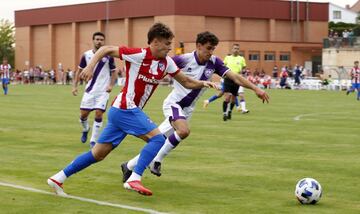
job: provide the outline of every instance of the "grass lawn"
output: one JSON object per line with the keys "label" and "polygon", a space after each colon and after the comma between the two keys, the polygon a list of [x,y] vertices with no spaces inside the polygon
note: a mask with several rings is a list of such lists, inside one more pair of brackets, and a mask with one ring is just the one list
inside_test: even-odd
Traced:
{"label": "grass lawn", "polygon": [[[191,121],[191,135],[163,162],[163,175],[158,178],[146,171],[142,182],[154,192],[153,197],[146,197],[123,189],[119,165],[137,154],[144,144],[141,140],[130,136],[103,161],[71,177],[64,185],[65,191],[69,194],[97,200],[172,213],[285,213],[318,213],[360,213],[360,185],[358,179],[360,175],[360,102],[356,100],[354,94],[346,96],[344,92],[318,91],[270,90],[271,104],[262,104],[250,91],[246,92],[247,106],[251,113],[245,115],[235,112],[231,121],[222,122],[222,99],[211,103],[207,109],[203,109],[201,98]],[[0,182],[4,182],[49,191],[46,179],[67,165],[78,155],[88,150],[89,146],[80,142],[81,129],[78,121],[81,96],[73,97],[69,86],[17,85],[10,85],[9,96],[0,95]],[[90,203],[17,189],[0,185],[0,213],[141,213],[134,211]],[[317,205],[304,206],[298,203],[294,195],[295,184],[303,177],[312,177],[318,180],[323,188],[323,197]],[[145,111],[158,125],[163,121],[162,102],[172,88],[160,86],[146,107]],[[214,90],[208,90],[203,99],[213,94]],[[111,96],[114,97],[118,91],[117,87]],[[92,125],[93,113],[90,120]]]}

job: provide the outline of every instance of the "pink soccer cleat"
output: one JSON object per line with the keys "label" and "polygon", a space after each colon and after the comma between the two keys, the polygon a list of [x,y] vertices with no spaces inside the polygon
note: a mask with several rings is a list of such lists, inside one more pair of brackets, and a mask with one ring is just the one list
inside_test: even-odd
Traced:
{"label": "pink soccer cleat", "polygon": [[152,191],[146,188],[142,185],[141,181],[137,180],[133,181],[125,182],[123,186],[124,186],[125,189],[132,190],[138,192],[138,193],[146,196],[150,196],[152,195]]}

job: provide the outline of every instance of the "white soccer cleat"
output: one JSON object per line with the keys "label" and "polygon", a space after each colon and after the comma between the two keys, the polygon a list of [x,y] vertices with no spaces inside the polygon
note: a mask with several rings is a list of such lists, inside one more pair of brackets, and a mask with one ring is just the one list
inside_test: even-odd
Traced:
{"label": "white soccer cleat", "polygon": [[51,178],[50,177],[47,181],[48,185],[53,189],[56,195],[63,196],[67,196],[67,195],[64,191],[62,185],[62,183],[60,183],[55,180]]}
{"label": "white soccer cleat", "polygon": [[246,109],[247,110],[242,110],[242,114],[246,114],[250,112],[250,111]]}

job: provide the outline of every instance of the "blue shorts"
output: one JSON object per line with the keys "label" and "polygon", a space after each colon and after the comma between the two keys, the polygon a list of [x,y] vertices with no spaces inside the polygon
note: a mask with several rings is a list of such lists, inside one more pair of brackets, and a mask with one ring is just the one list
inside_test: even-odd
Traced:
{"label": "blue shorts", "polygon": [[113,148],[117,147],[128,134],[136,136],[144,135],[157,128],[157,125],[153,122],[150,119],[140,108],[129,109],[125,110],[116,108],[111,106],[108,113],[108,122],[99,137],[98,142],[103,144],[106,143],[112,143]]}
{"label": "blue shorts", "polygon": [[2,78],[2,84],[9,84],[10,80],[9,82],[9,78]]}
{"label": "blue shorts", "polygon": [[352,83],[352,87],[353,89],[357,89],[360,88],[360,83]]}

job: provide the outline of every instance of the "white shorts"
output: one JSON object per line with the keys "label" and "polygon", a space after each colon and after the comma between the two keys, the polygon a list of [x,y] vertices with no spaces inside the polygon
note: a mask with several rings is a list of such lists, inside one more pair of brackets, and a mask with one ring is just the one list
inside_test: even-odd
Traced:
{"label": "white shorts", "polygon": [[240,93],[244,93],[244,87],[240,86],[238,90],[238,95]]}
{"label": "white shorts", "polygon": [[86,110],[90,111],[100,109],[98,110],[106,111],[107,104],[109,97],[109,93],[105,92],[100,94],[84,93],[80,106],[81,111],[82,110]]}
{"label": "white shorts", "polygon": [[171,121],[175,121],[178,119],[184,119],[188,121],[191,117],[191,113],[186,112],[177,104],[166,104],[164,103],[163,107],[163,111],[165,118],[163,122],[158,127],[161,133],[165,135],[167,137],[171,135],[174,131],[174,130],[171,124]]}

